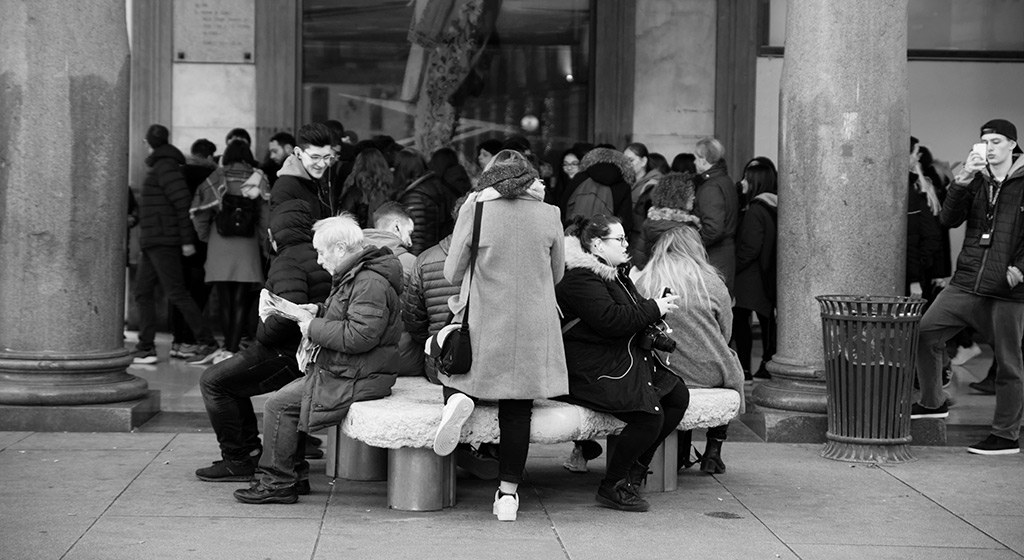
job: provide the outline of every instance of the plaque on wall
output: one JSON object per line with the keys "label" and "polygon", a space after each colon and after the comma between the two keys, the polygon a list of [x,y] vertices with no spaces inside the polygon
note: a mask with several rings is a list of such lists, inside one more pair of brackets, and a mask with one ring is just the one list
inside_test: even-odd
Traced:
{"label": "plaque on wall", "polygon": [[254,22],[255,0],[174,0],[173,10],[174,18],[174,43],[173,60],[177,62],[220,63],[234,63],[249,64],[254,63]]}

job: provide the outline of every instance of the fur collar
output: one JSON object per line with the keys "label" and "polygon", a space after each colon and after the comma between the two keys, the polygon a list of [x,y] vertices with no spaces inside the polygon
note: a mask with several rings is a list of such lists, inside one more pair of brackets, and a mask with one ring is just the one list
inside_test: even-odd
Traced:
{"label": "fur collar", "polygon": [[652,220],[663,220],[677,222],[694,225],[699,228],[701,224],[700,218],[684,210],[672,208],[660,207],[651,207],[648,211],[647,219]]}
{"label": "fur collar", "polygon": [[617,277],[617,269],[601,261],[594,255],[583,250],[579,238],[571,235],[565,237],[564,245],[565,253],[565,264],[567,269],[586,269],[591,271],[604,280],[609,282],[614,281]]}
{"label": "fur collar", "polygon": [[594,165],[601,163],[609,163],[615,165],[619,170],[625,183],[632,186],[636,180],[635,173],[629,160],[623,153],[615,150],[604,148],[596,148],[591,150],[584,155],[580,162],[580,172],[584,172]]}

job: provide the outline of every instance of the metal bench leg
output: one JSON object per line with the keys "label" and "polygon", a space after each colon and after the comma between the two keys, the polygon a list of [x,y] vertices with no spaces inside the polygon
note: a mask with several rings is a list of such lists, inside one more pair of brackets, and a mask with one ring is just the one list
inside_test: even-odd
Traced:
{"label": "metal bench leg", "polygon": [[[677,470],[678,430],[671,433],[656,451],[651,463],[646,481],[642,489],[648,492],[668,492],[677,490]],[[606,466],[613,453],[619,437],[618,435],[609,435],[607,439]]]}
{"label": "metal bench leg", "polygon": [[406,511],[437,511],[448,505],[454,505],[454,462],[452,457],[438,457],[431,448],[400,448],[388,450],[388,508]]}
{"label": "metal bench leg", "polygon": [[327,467],[327,476],[357,481],[382,481],[387,479],[388,456],[387,449],[373,447],[348,437],[342,431],[339,426],[331,426],[328,432]]}

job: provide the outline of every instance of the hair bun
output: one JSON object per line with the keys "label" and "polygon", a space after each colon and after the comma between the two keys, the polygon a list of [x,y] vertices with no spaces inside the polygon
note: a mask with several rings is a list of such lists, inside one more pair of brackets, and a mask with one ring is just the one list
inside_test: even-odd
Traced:
{"label": "hair bun", "polygon": [[579,237],[590,221],[586,216],[577,214],[570,217],[569,224],[565,229],[564,234]]}

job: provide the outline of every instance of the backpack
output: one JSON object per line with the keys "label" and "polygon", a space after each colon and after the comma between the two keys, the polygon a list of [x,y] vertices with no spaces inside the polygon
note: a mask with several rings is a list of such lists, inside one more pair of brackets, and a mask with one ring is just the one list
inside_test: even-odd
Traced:
{"label": "backpack", "polygon": [[250,237],[255,234],[258,217],[260,198],[253,199],[238,195],[224,194],[221,201],[221,207],[214,219],[217,231],[222,237]]}
{"label": "backpack", "polygon": [[570,196],[566,205],[566,216],[571,217],[575,215],[581,215],[588,218],[598,215],[614,216],[614,202],[612,189],[608,186],[599,183],[591,178],[586,178]]}

